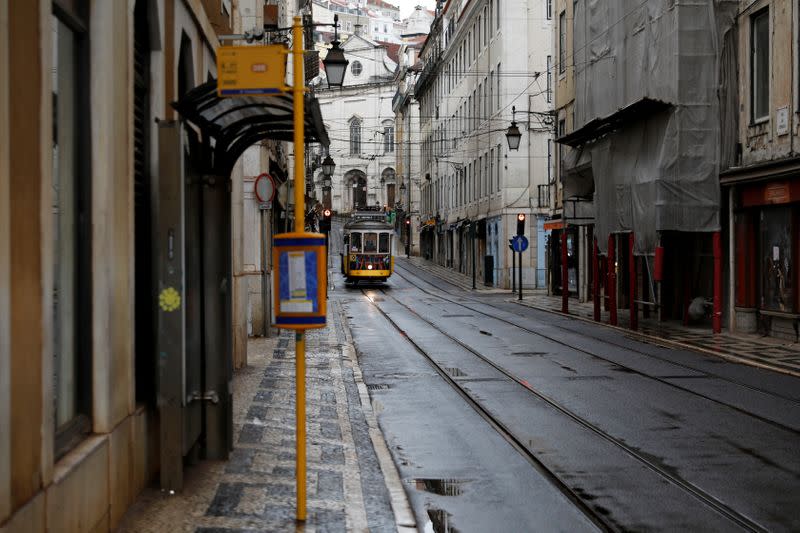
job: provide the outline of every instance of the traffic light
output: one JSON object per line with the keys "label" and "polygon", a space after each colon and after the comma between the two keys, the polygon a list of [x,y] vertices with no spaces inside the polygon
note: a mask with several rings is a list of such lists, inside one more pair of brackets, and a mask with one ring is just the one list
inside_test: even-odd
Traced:
{"label": "traffic light", "polygon": [[523,213],[519,213],[517,216],[517,230],[516,234],[521,236],[525,234],[525,227],[526,215]]}
{"label": "traffic light", "polygon": [[332,213],[330,209],[325,209],[322,214],[322,216],[319,222],[319,230],[322,232],[329,232],[331,228],[331,221]]}

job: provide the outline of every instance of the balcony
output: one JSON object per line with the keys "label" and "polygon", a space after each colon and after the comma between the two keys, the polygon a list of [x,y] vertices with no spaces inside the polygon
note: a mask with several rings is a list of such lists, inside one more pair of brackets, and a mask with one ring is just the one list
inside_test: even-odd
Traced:
{"label": "balcony", "polygon": [[538,197],[537,200],[537,208],[546,208],[550,207],[550,186],[547,184],[541,184],[537,186]]}

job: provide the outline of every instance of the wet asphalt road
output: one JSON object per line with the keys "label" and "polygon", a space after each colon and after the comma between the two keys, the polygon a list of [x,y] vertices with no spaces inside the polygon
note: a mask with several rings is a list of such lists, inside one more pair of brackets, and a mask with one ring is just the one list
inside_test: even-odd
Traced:
{"label": "wet asphalt road", "polygon": [[640,343],[614,330],[509,303],[503,295],[477,295],[450,285],[398,259],[396,273],[385,286],[345,288],[339,275],[334,276],[337,297],[342,299],[368,388],[379,413],[379,420],[422,529],[437,531],[470,531],[691,530],[714,531],[748,530],[789,531],[800,528],[800,380],[699,354]]}

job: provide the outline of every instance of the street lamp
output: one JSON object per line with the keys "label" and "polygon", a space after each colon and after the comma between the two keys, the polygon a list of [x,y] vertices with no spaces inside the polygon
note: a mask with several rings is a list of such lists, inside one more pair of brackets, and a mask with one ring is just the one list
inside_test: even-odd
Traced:
{"label": "street lamp", "polygon": [[340,46],[340,42],[338,39],[338,15],[334,15],[334,27],[335,33],[334,38],[323,62],[325,68],[327,80],[329,88],[342,86],[345,74],[349,61],[345,58],[344,53]]}
{"label": "street lamp", "polygon": [[335,168],[336,164],[328,154],[324,160],[323,160],[321,165],[324,176],[329,177],[333,175]]}
{"label": "street lamp", "polygon": [[[515,120],[516,111],[515,106],[512,106],[512,122],[510,126],[506,131],[506,135],[509,148],[511,150],[517,151],[519,147],[521,139],[521,133]],[[548,129],[552,127],[554,119],[554,116],[552,112],[529,111],[520,111],[520,113],[534,116],[538,118],[542,126]]]}
{"label": "street lamp", "polygon": [[521,134],[519,129],[515,120],[515,106],[512,106],[512,122],[506,133],[507,141],[510,150],[518,151],[521,139]]}

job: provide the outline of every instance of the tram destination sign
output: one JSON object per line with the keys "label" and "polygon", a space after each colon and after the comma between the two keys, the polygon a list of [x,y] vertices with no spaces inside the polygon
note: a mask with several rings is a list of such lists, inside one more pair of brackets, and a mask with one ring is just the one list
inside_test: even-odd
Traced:
{"label": "tram destination sign", "polygon": [[287,48],[283,45],[264,45],[260,46],[221,46],[217,52],[218,96],[272,95],[282,94],[287,88],[285,82],[286,74]]}

